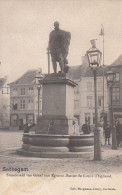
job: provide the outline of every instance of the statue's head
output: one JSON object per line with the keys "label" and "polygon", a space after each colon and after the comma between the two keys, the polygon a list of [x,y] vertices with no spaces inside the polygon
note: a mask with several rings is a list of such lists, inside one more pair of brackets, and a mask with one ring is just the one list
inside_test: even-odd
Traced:
{"label": "statue's head", "polygon": [[57,21],[53,23],[55,24],[54,25],[55,29],[59,29],[59,22]]}

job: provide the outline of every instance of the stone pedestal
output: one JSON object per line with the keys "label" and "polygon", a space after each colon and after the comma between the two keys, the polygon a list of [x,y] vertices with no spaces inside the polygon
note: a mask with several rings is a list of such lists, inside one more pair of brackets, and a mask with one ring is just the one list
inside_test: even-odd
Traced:
{"label": "stone pedestal", "polygon": [[42,116],[38,119],[36,131],[36,134],[48,134],[67,135],[72,135],[74,131],[74,123],[73,125],[74,117],[74,88],[77,84],[73,81],[71,79],[67,78],[65,74],[49,74],[51,75],[46,75],[46,76],[42,82],[43,86],[42,101]]}

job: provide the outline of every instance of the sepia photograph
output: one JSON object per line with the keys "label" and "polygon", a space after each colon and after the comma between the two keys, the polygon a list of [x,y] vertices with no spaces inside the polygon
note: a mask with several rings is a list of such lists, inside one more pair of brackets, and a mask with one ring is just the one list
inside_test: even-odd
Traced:
{"label": "sepia photograph", "polygon": [[122,187],[121,183],[122,179],[122,10],[122,0],[15,0],[0,0],[0,184],[0,194],[3,195],[63,195],[75,195],[79,194],[90,195],[122,195]]}

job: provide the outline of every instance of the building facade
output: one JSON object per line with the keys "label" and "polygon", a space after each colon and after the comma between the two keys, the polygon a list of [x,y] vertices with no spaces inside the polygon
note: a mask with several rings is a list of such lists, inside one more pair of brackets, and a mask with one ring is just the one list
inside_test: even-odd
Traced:
{"label": "building facade", "polygon": [[109,69],[116,73],[116,78],[113,86],[112,89],[113,93],[112,91],[113,96],[112,94],[113,113],[114,117],[116,117],[120,119],[122,122],[122,55],[121,55],[110,65]]}
{"label": "building facade", "polygon": [[38,100],[40,106],[39,113],[41,116],[42,111],[41,107],[42,103],[42,96],[41,92],[39,97],[38,95],[38,91],[37,87],[35,83],[35,78],[37,71],[38,70],[29,70],[20,78],[14,82],[9,84],[10,88],[10,127],[13,129],[23,129],[24,125],[27,124],[36,124],[37,120],[38,110]]}
{"label": "building facade", "polygon": [[[94,84],[93,73],[89,67],[87,66],[80,65],[80,66],[71,67],[70,70],[74,81],[78,84],[74,89],[74,108],[75,116],[78,120],[79,125],[83,125],[87,120],[91,125],[95,124],[95,111],[94,92]],[[105,77],[103,81],[103,69],[104,68],[99,68],[97,72],[97,95],[98,115],[98,122],[101,126],[103,122],[103,111],[105,120],[107,118],[108,106],[107,87]],[[104,81],[104,94],[103,91],[103,83]],[[106,66],[104,71],[106,71],[107,67]],[[103,100],[104,102],[104,110],[103,107]]]}
{"label": "building facade", "polygon": [[2,77],[4,78],[0,78],[0,128],[3,129],[9,128],[10,116],[10,95],[8,83],[7,77]]}
{"label": "building facade", "polygon": [[[78,123],[81,125],[88,121],[91,125],[95,124],[95,112],[94,91],[94,82],[93,73],[91,69],[88,65],[88,61],[83,58],[83,65],[76,66],[72,67],[70,67],[70,75],[71,73],[73,79],[78,85],[75,87],[74,92],[74,108],[75,116],[78,120]],[[110,105],[109,96],[109,90],[107,84],[105,75],[108,70],[111,70],[116,73],[116,78],[113,87],[113,98],[112,96],[113,112],[114,118],[118,117],[121,121],[122,119],[122,55],[121,55],[111,65],[107,66],[102,66],[98,68],[97,73],[97,98],[98,118],[98,124],[102,126],[103,120],[104,117],[104,121],[109,120],[109,103]]]}
{"label": "building facade", "polygon": [[[37,121],[38,109],[38,100],[40,107],[39,113],[41,116],[42,104],[42,93],[39,99],[38,98],[38,92],[37,88],[35,84],[35,77],[38,70],[29,70],[20,78],[14,82],[10,84],[10,127],[15,128],[22,129],[24,124],[29,123],[35,123],[35,125]],[[73,80],[78,84],[74,89],[74,115],[78,120],[78,124],[82,126],[87,120],[91,125],[95,125],[95,113],[94,90],[94,82],[93,73],[91,69],[85,60],[82,65],[76,66],[71,66],[68,73]],[[99,67],[97,71],[97,96],[98,118],[98,124],[101,126],[103,123],[103,116],[105,121],[109,119],[109,97],[106,79],[105,76],[106,71],[113,70],[116,74],[116,80],[113,87],[113,110],[114,116],[122,119],[122,57],[119,57],[113,64],[109,66]]]}

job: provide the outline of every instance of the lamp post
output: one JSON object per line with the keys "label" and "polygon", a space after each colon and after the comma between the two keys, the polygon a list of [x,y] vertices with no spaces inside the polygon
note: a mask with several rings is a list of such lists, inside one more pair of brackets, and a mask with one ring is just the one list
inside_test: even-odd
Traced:
{"label": "lamp post", "polygon": [[38,119],[40,115],[40,92],[42,88],[41,81],[42,79],[43,81],[44,76],[42,75],[42,71],[40,70],[39,69],[37,73],[36,71],[36,74],[35,81],[38,92]]}
{"label": "lamp post", "polygon": [[99,68],[101,61],[101,53],[96,47],[96,45],[95,40],[91,40],[92,47],[87,51],[87,55],[89,63],[89,65],[91,68],[93,72],[94,78],[94,94],[95,110],[95,123],[94,140],[94,160],[100,160],[102,159],[101,154],[101,147],[100,134],[100,130],[98,128],[98,121],[97,104],[97,68]]}
{"label": "lamp post", "polygon": [[107,85],[109,90],[109,118],[111,119],[109,119],[111,131],[112,131],[112,149],[115,149],[116,151],[117,147],[117,143],[116,134],[116,130],[113,118],[113,106],[112,102],[113,90],[112,86],[114,85],[115,77],[116,79],[116,74],[112,71],[107,71],[106,74]]}

